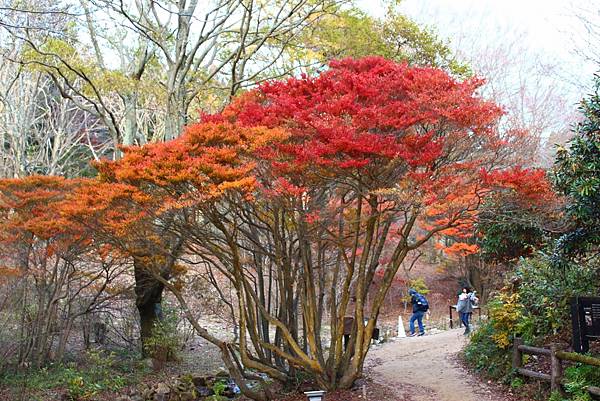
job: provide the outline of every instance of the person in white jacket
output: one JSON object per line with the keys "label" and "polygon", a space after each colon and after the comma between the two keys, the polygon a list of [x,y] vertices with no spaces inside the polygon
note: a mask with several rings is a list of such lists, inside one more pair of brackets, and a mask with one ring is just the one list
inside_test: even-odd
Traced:
{"label": "person in white jacket", "polygon": [[461,321],[465,327],[465,335],[469,334],[471,330],[469,322],[469,319],[473,311],[473,307],[477,304],[478,300],[476,296],[476,292],[467,287],[463,287],[461,293],[459,294],[456,309],[459,314]]}

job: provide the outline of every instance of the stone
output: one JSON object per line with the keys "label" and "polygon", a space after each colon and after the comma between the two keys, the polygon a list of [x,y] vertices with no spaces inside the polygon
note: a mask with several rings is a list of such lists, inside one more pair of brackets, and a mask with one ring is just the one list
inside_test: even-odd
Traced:
{"label": "stone", "polygon": [[197,386],[196,389],[196,391],[199,397],[205,397],[210,396],[214,394],[214,391],[211,389],[205,386]]}
{"label": "stone", "polygon": [[154,387],[153,391],[154,395],[153,396],[152,401],[168,401],[171,390],[167,384],[163,383],[159,383]]}
{"label": "stone", "polygon": [[168,394],[170,391],[170,389],[168,385],[164,383],[158,383],[156,387],[155,388],[155,392],[158,394]]}
{"label": "stone", "polygon": [[196,394],[193,390],[191,391],[186,391],[179,394],[179,401],[194,401],[196,398]]}
{"label": "stone", "polygon": [[153,363],[152,358],[146,358],[142,360],[142,364],[149,369],[152,369],[153,367]]}
{"label": "stone", "polygon": [[192,380],[193,384],[197,387],[204,386],[204,387],[208,385],[207,384],[212,377],[208,376],[192,376]]}
{"label": "stone", "polygon": [[367,383],[367,381],[363,378],[358,378],[353,384],[351,388],[352,391],[356,391],[362,389],[362,387],[366,385]]}

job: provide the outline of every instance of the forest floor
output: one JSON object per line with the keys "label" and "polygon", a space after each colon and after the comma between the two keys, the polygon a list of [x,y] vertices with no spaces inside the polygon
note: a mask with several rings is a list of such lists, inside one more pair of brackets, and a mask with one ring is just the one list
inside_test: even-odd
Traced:
{"label": "forest floor", "polygon": [[519,399],[511,394],[504,388],[495,384],[484,382],[465,369],[460,362],[458,354],[466,344],[467,339],[463,334],[463,329],[454,329],[427,336],[401,338],[372,348],[369,354],[367,365],[368,370],[374,381],[394,390],[400,399],[408,401],[515,401]]}
{"label": "forest floor", "polygon": [[[454,329],[423,336],[396,339],[371,348],[365,368],[365,378],[358,381],[352,390],[340,391],[327,394],[324,400],[335,401],[522,401],[506,387],[483,381],[462,366],[459,354],[468,340],[462,333],[464,329]],[[200,339],[183,352],[184,357],[177,363],[170,364],[159,372],[145,372],[132,383],[119,391],[105,391],[88,399],[95,401],[116,400],[120,394],[128,393],[141,382],[148,384],[168,381],[182,373],[203,374],[217,371],[222,368],[216,348]],[[25,401],[33,400],[54,401],[64,399],[65,385],[56,377],[47,388],[34,387],[27,390],[0,386],[0,400]],[[307,399],[301,394],[296,395],[283,395],[278,401],[303,401]]]}

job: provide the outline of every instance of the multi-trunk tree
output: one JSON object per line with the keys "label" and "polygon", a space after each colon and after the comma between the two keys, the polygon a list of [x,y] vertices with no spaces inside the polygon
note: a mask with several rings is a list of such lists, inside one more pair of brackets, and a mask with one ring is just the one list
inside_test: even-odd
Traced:
{"label": "multi-trunk tree", "polygon": [[[231,220],[245,222],[249,231],[262,217],[262,230],[272,241],[255,241],[249,236],[248,243],[273,243],[258,253],[277,271],[289,272],[289,280],[281,286],[297,293],[279,299],[282,305],[270,313],[247,277],[260,277],[253,262],[241,264],[240,271],[257,271],[253,274],[239,274],[244,290],[240,296],[247,301],[247,319],[264,319],[281,330],[282,344],[274,347],[266,336],[250,333],[251,338],[259,337],[258,345],[289,361],[314,375],[321,386],[327,388],[348,387],[359,377],[383,301],[397,271],[409,252],[416,250],[436,233],[464,224],[471,217],[489,188],[481,179],[482,169],[492,169],[500,162],[503,142],[494,126],[501,110],[473,94],[481,82],[474,79],[459,83],[438,69],[414,68],[377,58],[332,62],[330,70],[315,78],[304,78],[266,84],[242,98],[216,118],[230,119],[249,126],[285,127],[292,135],[288,141],[263,150],[259,153],[265,165],[258,172],[263,197],[270,200],[265,211],[261,204],[251,205],[255,215]],[[343,320],[348,315],[355,319],[349,346],[345,349],[342,343]],[[382,271],[382,284],[367,300],[374,274]],[[277,315],[285,306],[297,313]],[[238,237],[245,227],[231,226]],[[323,335],[323,326],[331,330],[331,339]],[[233,244],[232,253],[244,253],[234,248],[241,244]],[[277,224],[265,217],[276,216]],[[297,332],[286,333],[288,326]],[[385,249],[389,256],[381,258]],[[301,322],[293,324],[297,315]]]}
{"label": "multi-trunk tree", "polygon": [[[126,150],[123,160],[99,166],[106,180],[130,184],[149,196],[161,198],[161,207],[152,209],[151,223],[185,239],[185,251],[232,283],[237,295],[235,316],[241,329],[238,346],[214,339],[192,318],[199,332],[220,346],[229,368],[237,371],[236,377],[247,375],[246,369],[262,372],[279,381],[290,381],[297,370],[308,372],[323,389],[347,388],[360,376],[377,318],[395,275],[405,258],[436,234],[469,225],[484,197],[494,190],[493,171],[502,167],[509,140],[496,126],[501,109],[475,95],[481,80],[457,81],[439,69],[415,68],[378,58],[332,62],[330,69],[316,77],[305,77],[267,83],[237,99],[221,113],[204,117],[204,122],[189,128],[181,140]],[[342,344],[344,317],[352,316],[354,322],[348,348]],[[185,307],[184,292],[163,277],[160,281],[173,291]],[[382,277],[377,291],[370,291],[375,273]],[[255,398],[266,399],[270,394],[252,392]]]}
{"label": "multi-trunk tree", "polygon": [[[321,69],[328,58],[376,54],[416,64],[423,63],[447,68],[462,75],[468,70],[455,60],[447,46],[428,29],[423,29],[395,11],[383,22],[359,12],[351,1],[341,0],[262,2],[239,0],[222,0],[178,2],[144,1],[129,3],[117,0],[52,2],[28,1],[9,1],[0,12],[0,27],[3,33],[0,46],[11,48],[1,69],[12,68],[19,70],[23,78],[40,77],[52,93],[51,104],[62,110],[53,110],[49,128],[36,125],[36,130],[30,129],[32,124],[24,120],[0,136],[18,143],[11,146],[5,169],[10,173],[17,164],[19,176],[40,173],[76,175],[89,172],[86,161],[90,153],[95,157],[119,157],[118,145],[140,144],[170,139],[179,135],[181,126],[194,117],[197,108],[216,110],[238,92],[272,77],[286,76],[313,67]],[[15,125],[13,121],[19,114],[5,106],[8,123]],[[22,132],[32,133],[32,139],[24,142]],[[341,25],[348,35],[339,35]],[[6,84],[15,91],[11,78]],[[161,299],[158,290],[153,299]],[[159,282],[150,287],[160,288]]]}

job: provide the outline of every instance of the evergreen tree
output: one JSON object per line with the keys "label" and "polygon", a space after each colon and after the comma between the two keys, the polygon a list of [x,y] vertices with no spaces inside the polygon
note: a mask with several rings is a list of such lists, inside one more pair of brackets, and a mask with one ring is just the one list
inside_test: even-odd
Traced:
{"label": "evergreen tree", "polygon": [[584,118],[575,128],[575,136],[569,143],[568,147],[558,147],[555,165],[554,178],[557,189],[568,198],[567,215],[572,220],[572,228],[558,240],[557,251],[564,255],[572,255],[593,252],[600,243],[600,95],[600,75],[596,75],[594,81],[594,88],[592,93],[582,100],[580,108]]}

